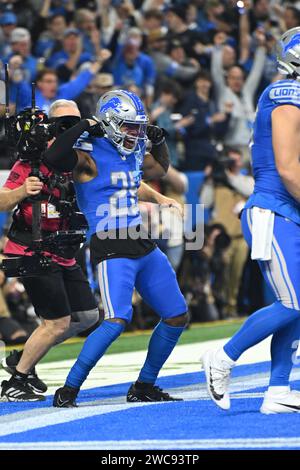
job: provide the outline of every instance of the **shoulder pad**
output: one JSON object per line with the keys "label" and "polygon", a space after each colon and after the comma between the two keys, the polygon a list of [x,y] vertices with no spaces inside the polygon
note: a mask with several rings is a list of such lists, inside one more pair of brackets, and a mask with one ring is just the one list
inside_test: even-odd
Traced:
{"label": "shoulder pad", "polygon": [[79,138],[73,147],[74,149],[79,150],[90,152],[93,150],[93,146],[91,137],[90,137],[88,132],[84,132]]}
{"label": "shoulder pad", "polygon": [[269,92],[269,97],[274,103],[281,104],[291,104],[295,105],[300,106],[300,83],[293,81],[284,81],[275,83],[270,87]]}

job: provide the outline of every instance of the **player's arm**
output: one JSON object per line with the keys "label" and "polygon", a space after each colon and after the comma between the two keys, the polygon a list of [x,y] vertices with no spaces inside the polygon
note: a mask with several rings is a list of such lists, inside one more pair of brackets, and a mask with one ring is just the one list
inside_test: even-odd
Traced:
{"label": "player's arm", "polygon": [[[82,134],[86,131],[90,133],[98,130],[97,136],[100,136],[100,132],[99,123],[91,119],[82,119],[79,123],[67,130],[56,138],[54,142],[46,151],[44,155],[44,160],[47,165],[57,171],[62,172],[66,172],[74,170],[78,163],[78,153],[73,148],[76,142]],[[102,137],[104,134],[102,131]]]}
{"label": "player's arm", "polygon": [[143,172],[145,180],[151,180],[163,177],[166,175],[166,172],[159,162],[155,160],[155,159],[152,154],[148,153],[144,156]]}
{"label": "player's arm", "polygon": [[150,187],[149,185],[142,181],[137,193],[139,201],[142,202],[148,202],[162,205],[175,208],[179,210],[181,215],[183,215],[183,211],[182,207],[178,202],[171,198],[169,198],[161,194],[157,191]]}
{"label": "player's arm", "polygon": [[276,108],[272,113],[272,140],[276,166],[280,176],[285,186],[291,195],[300,203],[300,164],[299,160],[300,152],[300,110],[298,107],[291,105],[283,105]]}
{"label": "player's arm", "polygon": [[147,128],[147,135],[152,144],[151,153],[145,154],[143,170],[145,179],[148,180],[159,178],[165,176],[168,170],[170,162],[170,159],[168,147],[166,143],[163,129],[162,129],[157,126],[149,125]]}
{"label": "player's arm", "polygon": [[89,181],[95,177],[97,173],[96,165],[94,161],[91,157],[88,152],[76,149],[77,159],[77,163],[73,171],[73,177],[75,182],[84,183]]}

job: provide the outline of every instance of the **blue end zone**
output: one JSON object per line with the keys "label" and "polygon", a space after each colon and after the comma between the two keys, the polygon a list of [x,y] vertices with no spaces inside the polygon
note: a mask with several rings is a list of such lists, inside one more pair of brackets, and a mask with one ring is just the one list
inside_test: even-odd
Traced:
{"label": "blue end zone", "polygon": [[[128,389],[132,382],[121,384],[119,384],[108,386],[93,388],[81,391],[79,396],[78,403],[83,402],[126,396]],[[157,384],[163,388],[178,388],[205,382],[204,373],[203,371],[196,373],[190,373],[158,378]],[[52,404],[52,397],[49,396],[45,402],[33,403],[0,403],[0,416],[21,411],[39,408],[46,408]],[[258,373],[269,372],[270,364],[268,361],[256,364],[238,366],[233,370],[232,377],[240,377]]]}
{"label": "blue end zone", "polygon": [[[270,440],[266,448],[272,448],[271,440],[277,442],[274,448],[300,448],[299,418],[297,414],[272,415],[266,416],[259,413],[262,397],[256,395],[264,393],[265,387],[255,385],[256,378],[261,379],[267,384],[267,377],[270,365],[268,362],[236,367],[233,374],[233,384],[238,386],[232,394],[232,405],[230,411],[222,411],[203,395],[204,372],[164,377],[159,380],[159,385],[166,389],[178,389],[178,395],[192,392],[194,397],[182,402],[175,402],[141,405],[137,407],[125,403],[125,396],[130,384],[121,384],[81,391],[79,402],[97,401],[97,405],[83,406],[77,410],[89,410],[86,417],[77,420],[75,410],[55,410],[56,415],[53,415],[53,409],[48,410],[53,418],[67,411],[75,414],[65,422],[49,425],[46,420],[50,414],[41,415],[41,424],[37,426],[36,423],[23,432],[13,433],[13,424],[11,430],[0,437],[0,443],[52,443],[67,442],[76,446],[76,442],[102,442],[104,446],[107,441],[137,441],[143,443],[147,441],[171,441],[175,443],[171,448],[176,449],[176,441],[189,440],[195,442],[210,442],[212,447],[217,440],[224,440],[214,448],[234,448],[235,442],[245,442],[244,447],[239,444],[239,448],[264,448],[264,442]],[[36,409],[41,411],[51,405],[52,397],[48,397],[46,403],[34,404],[14,404],[0,403],[1,416],[9,415],[16,420],[13,413]],[[110,400],[106,401],[107,411],[100,401],[120,397],[116,404]],[[300,388],[300,380],[292,382],[293,388]],[[199,399],[195,399],[199,390]]]}

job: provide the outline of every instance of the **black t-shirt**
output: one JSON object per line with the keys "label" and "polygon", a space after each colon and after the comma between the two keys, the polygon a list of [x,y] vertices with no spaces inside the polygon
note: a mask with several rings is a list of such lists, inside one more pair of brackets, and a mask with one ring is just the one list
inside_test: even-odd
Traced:
{"label": "black t-shirt", "polygon": [[116,230],[114,233],[102,232],[99,234],[93,234],[90,241],[90,249],[91,259],[93,263],[97,264],[102,261],[113,258],[138,258],[146,255],[156,248],[155,242],[150,239],[147,233],[143,230],[141,226],[138,226],[135,231],[139,233],[138,239],[133,239],[128,233],[127,229]]}

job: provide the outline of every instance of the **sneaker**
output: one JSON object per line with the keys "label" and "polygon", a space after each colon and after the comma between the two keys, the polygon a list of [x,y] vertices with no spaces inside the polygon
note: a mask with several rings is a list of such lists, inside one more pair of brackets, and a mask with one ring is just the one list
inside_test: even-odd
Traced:
{"label": "sneaker", "polygon": [[[12,375],[14,374],[18,363],[19,363],[23,351],[13,350],[8,356],[1,361],[1,367],[8,373]],[[27,383],[29,387],[31,387],[34,392],[39,393],[45,393],[48,387],[38,376],[34,367],[29,373],[27,379]]]}
{"label": "sneaker", "polygon": [[230,408],[230,399],[228,391],[231,370],[230,366],[223,361],[218,361],[218,362],[214,360],[215,352],[216,351],[210,350],[206,351],[202,357],[202,363],[203,365],[207,383],[207,389],[210,396],[213,401],[222,409],[227,410]]}
{"label": "sneaker", "polygon": [[268,391],[265,394],[263,403],[259,411],[264,414],[290,413],[300,413],[300,391],[290,390],[280,393],[275,393]]}
{"label": "sneaker", "polygon": [[64,386],[56,390],[53,401],[53,405],[54,407],[65,408],[73,408],[78,406],[76,402],[77,394],[78,396],[79,389],[73,388],[68,386]]}
{"label": "sneaker", "polygon": [[17,380],[13,377],[8,381],[3,381],[1,385],[2,389],[1,392],[1,396],[0,401],[18,402],[24,402],[43,401],[45,400],[45,396],[37,394],[31,389],[26,381]]}
{"label": "sneaker", "polygon": [[136,382],[131,385],[128,391],[127,396],[127,402],[151,402],[172,401],[182,401],[182,398],[174,398],[157,386],[150,384]]}

